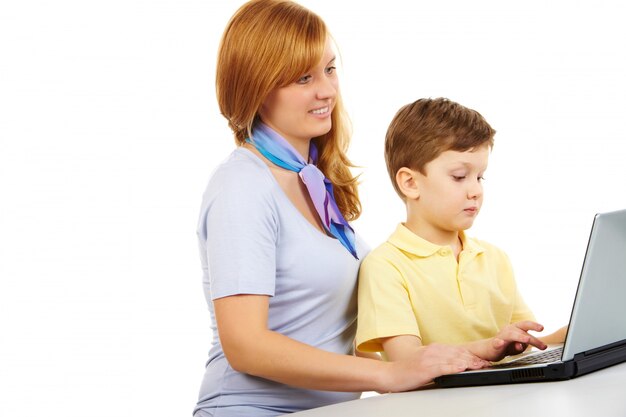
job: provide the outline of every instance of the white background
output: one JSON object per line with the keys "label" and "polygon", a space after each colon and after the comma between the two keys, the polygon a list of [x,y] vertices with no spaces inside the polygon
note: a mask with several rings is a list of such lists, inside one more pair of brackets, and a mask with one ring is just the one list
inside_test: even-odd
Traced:
{"label": "white background", "polygon": [[[210,339],[195,237],[195,226],[202,192],[211,171],[235,146],[216,105],[213,83],[216,51],[223,27],[240,2],[170,0],[46,1],[2,2],[0,19],[0,416],[190,416],[199,387]],[[567,321],[594,212],[626,208],[624,153],[626,97],[626,27],[617,2],[583,1],[314,1],[302,1],[325,19],[339,45],[343,60],[342,89],[355,128],[350,156],[361,168],[363,214],[355,227],[373,247],[385,239],[404,216],[404,207],[393,191],[385,171],[382,148],[385,130],[397,108],[418,98],[445,96],[480,111],[498,132],[487,177],[485,206],[470,234],[499,245],[511,255],[520,288],[541,322],[551,331]]]}

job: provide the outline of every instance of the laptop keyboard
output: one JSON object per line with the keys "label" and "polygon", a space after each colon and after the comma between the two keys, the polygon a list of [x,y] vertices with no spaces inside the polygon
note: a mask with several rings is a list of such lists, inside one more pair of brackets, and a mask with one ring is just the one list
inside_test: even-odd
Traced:
{"label": "laptop keyboard", "polygon": [[535,354],[529,355],[513,361],[501,364],[492,365],[495,368],[517,367],[520,366],[531,365],[549,363],[561,360],[563,348],[559,347],[552,350],[546,352],[542,352]]}

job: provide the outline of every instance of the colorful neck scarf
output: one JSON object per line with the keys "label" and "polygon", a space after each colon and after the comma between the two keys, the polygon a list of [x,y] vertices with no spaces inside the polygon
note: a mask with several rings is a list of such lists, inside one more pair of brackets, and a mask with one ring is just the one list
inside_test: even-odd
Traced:
{"label": "colorful neck scarf", "polygon": [[246,142],[252,144],[262,155],[275,164],[287,170],[297,172],[305,185],[315,208],[326,232],[338,239],[343,246],[357,259],[354,231],[344,218],[336,204],[331,183],[315,165],[318,155],[316,146],[311,142],[309,146],[309,163],[307,163],[291,144],[276,132],[265,124],[259,123],[254,129],[252,138],[247,138]]}

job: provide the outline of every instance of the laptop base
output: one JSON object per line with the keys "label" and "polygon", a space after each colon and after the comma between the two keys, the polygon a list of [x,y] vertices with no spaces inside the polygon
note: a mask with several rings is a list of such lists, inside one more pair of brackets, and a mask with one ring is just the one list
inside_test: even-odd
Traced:
{"label": "laptop base", "polygon": [[513,368],[508,372],[490,371],[489,369],[466,372],[438,377],[434,381],[439,387],[458,387],[488,385],[565,380],[590,373],[626,361],[626,339],[603,347],[575,355],[573,360],[540,366]]}

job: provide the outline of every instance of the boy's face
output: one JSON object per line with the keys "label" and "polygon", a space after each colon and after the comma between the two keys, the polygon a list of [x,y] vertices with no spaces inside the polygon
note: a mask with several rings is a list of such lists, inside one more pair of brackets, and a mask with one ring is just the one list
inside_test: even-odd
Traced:
{"label": "boy's face", "polygon": [[481,208],[483,199],[483,192],[482,177],[487,168],[490,149],[488,145],[484,145],[472,150],[463,152],[449,150],[444,152],[425,166],[425,175],[417,172],[415,178],[418,196],[414,202],[419,218],[420,228],[425,228],[422,232],[431,238],[442,237],[447,234],[465,230],[471,227]]}

